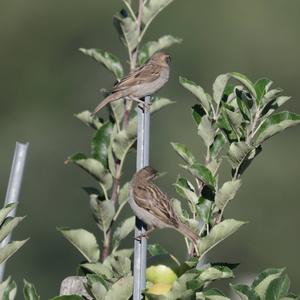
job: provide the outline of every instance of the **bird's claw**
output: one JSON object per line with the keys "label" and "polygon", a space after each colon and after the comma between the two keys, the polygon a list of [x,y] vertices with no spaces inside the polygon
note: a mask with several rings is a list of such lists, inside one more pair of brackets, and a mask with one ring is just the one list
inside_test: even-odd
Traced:
{"label": "bird's claw", "polygon": [[134,239],[140,242],[141,242],[142,238],[144,238],[148,239],[149,237],[147,232],[146,232],[144,233],[143,233],[135,237]]}
{"label": "bird's claw", "polygon": [[147,103],[145,102],[140,105],[141,110],[142,108],[144,112],[150,112],[151,111],[151,107],[152,103]]}

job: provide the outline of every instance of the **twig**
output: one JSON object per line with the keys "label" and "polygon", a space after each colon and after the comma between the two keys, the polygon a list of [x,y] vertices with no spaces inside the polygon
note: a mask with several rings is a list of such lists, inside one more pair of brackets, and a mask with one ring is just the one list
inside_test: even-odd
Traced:
{"label": "twig", "polygon": [[[136,67],[140,40],[140,38],[136,47],[132,52],[132,54],[130,50],[129,51],[130,67],[131,73]],[[129,118],[133,103],[132,102],[132,101],[125,100],[125,110],[123,122],[123,125],[125,129],[128,127]],[[137,28],[138,34],[139,36],[141,32],[142,20],[144,8],[144,2],[143,0],[139,0],[139,10],[137,20]]]}
{"label": "twig", "polygon": [[[110,248],[112,236],[112,227],[114,220],[113,220],[109,228],[105,234],[104,232],[104,237],[103,248],[101,254],[101,260],[102,262],[108,257],[110,252]],[[117,162],[115,164],[116,173],[116,177],[114,180],[112,189],[111,200],[113,203],[115,207],[116,205],[120,187],[120,164],[121,163]]]}
{"label": "twig", "polygon": [[[137,28],[138,34],[140,37],[141,31],[142,19],[144,8],[144,2],[143,0],[139,0],[139,11],[137,21]],[[131,66],[131,70],[134,70],[136,66],[137,62],[137,57],[139,46],[140,40],[137,45],[136,49],[134,49],[132,56]]]}

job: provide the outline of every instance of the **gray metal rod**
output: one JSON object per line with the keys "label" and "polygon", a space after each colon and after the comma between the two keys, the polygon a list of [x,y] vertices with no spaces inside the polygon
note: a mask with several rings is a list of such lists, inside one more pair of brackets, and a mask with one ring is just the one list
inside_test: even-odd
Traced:
{"label": "gray metal rod", "polygon": [[[134,277],[133,296],[133,300],[142,300],[142,293],[145,288],[146,284],[146,280],[145,276],[146,270],[147,244],[147,238],[142,238],[139,240],[134,240]],[[137,171],[149,164],[149,155],[150,121],[150,112],[138,105],[138,120],[137,143]],[[136,218],[135,232],[135,236],[139,236],[147,230],[147,226],[140,219]],[[145,102],[149,104],[150,102],[150,97],[146,97]]]}
{"label": "gray metal rod", "polygon": [[[26,159],[29,143],[22,144],[17,142],[15,148],[13,160],[9,180],[4,205],[11,203],[18,203],[21,187]],[[0,265],[0,282],[4,281],[3,280],[5,268],[5,262]],[[4,247],[10,242],[11,238],[11,234],[10,234],[1,242],[0,247]],[[16,213],[16,208],[10,212],[8,216],[15,217]]]}

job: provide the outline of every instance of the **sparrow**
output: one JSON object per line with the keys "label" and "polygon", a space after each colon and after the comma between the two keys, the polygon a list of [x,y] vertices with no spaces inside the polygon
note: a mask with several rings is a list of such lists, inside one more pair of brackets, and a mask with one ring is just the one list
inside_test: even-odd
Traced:
{"label": "sparrow", "polygon": [[195,244],[199,238],[197,234],[179,219],[174,210],[166,194],[163,193],[158,186],[153,183],[153,181],[157,175],[157,171],[150,166],[146,166],[134,174],[130,184],[129,195],[129,203],[136,216],[148,225],[151,229],[141,236],[145,236],[155,228],[173,228],[189,239]]}
{"label": "sparrow", "polygon": [[145,103],[140,99],[153,94],[165,85],[169,78],[170,69],[169,65],[171,60],[171,56],[163,52],[156,52],[151,56],[147,62],[126,76],[117,83],[114,87],[110,95],[105,98],[94,110],[93,115],[99,111],[105,106],[109,103],[117,100],[123,98],[135,101],[139,103]]}

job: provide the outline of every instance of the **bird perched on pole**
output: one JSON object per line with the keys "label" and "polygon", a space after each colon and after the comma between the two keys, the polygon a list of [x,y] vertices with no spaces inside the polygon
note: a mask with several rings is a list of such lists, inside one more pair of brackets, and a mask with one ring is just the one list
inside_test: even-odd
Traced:
{"label": "bird perched on pole", "polygon": [[133,175],[130,185],[130,190],[129,203],[136,216],[148,225],[150,228],[143,236],[156,228],[173,228],[189,239],[195,244],[199,238],[197,234],[179,219],[174,210],[167,196],[153,182],[153,181],[157,175],[157,171],[150,166],[146,166]]}
{"label": "bird perched on pole", "polygon": [[165,85],[169,78],[169,74],[170,70],[169,64],[171,60],[170,55],[163,52],[156,52],[151,56],[147,62],[126,76],[117,83],[114,87],[110,95],[105,98],[94,110],[93,114],[95,114],[99,111],[105,106],[109,103],[123,98],[135,101],[139,103],[145,103],[141,99],[145,97],[153,94]]}

